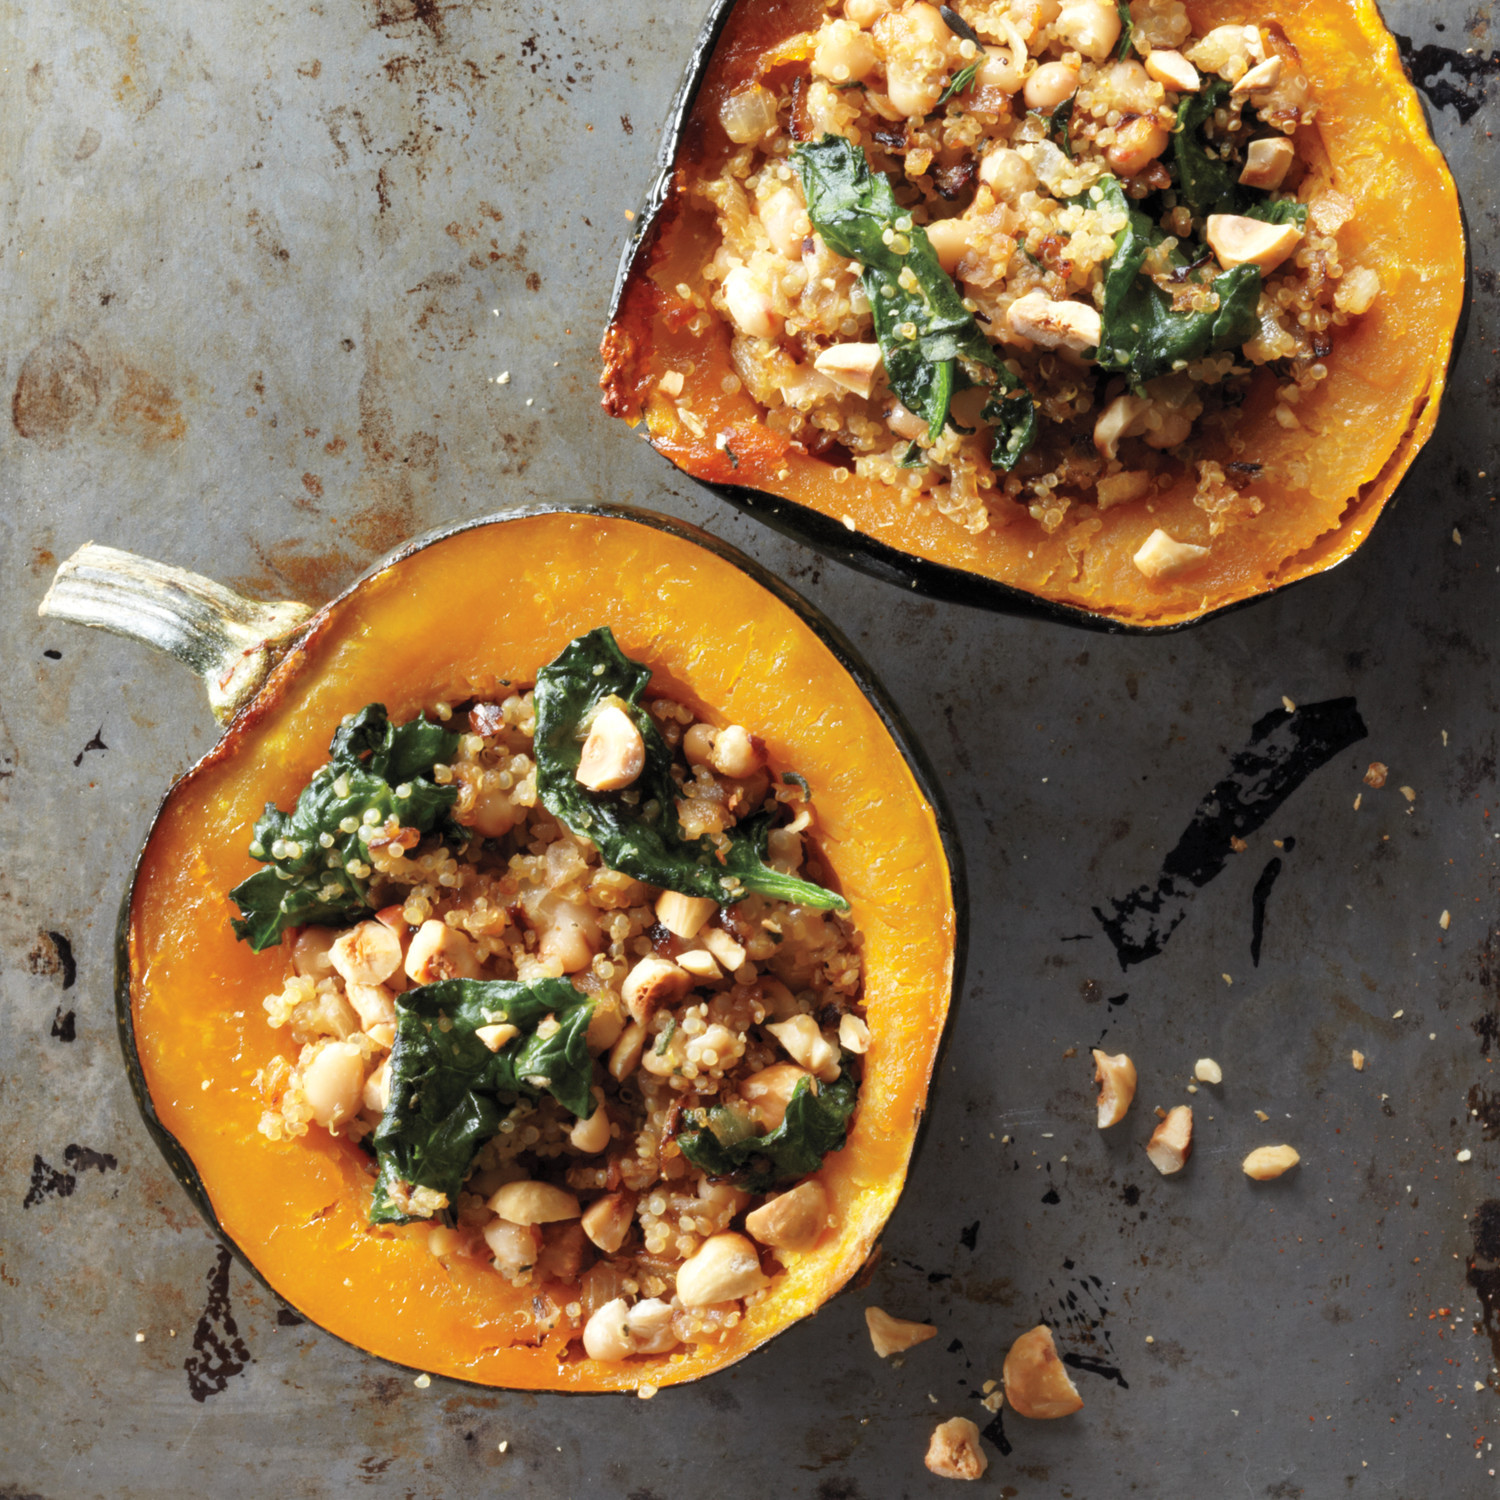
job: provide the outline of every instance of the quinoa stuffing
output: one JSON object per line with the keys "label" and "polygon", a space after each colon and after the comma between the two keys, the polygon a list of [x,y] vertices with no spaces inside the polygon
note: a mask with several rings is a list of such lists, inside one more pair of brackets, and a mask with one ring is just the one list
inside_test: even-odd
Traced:
{"label": "quinoa stuffing", "polygon": [[[1257,463],[1235,436],[1255,372],[1273,371],[1275,421],[1296,429],[1301,396],[1324,380],[1337,329],[1367,313],[1380,293],[1379,275],[1339,248],[1353,202],[1329,187],[1313,191],[1315,87],[1277,26],[1221,25],[1198,35],[1181,0],[957,0],[953,6],[848,0],[815,29],[776,44],[718,110],[733,150],[716,175],[688,180],[688,196],[717,222],[717,248],[701,268],[702,290],[680,285],[703,329],[717,318],[731,327],[734,379],[766,411],[765,423],[840,468],[895,488],[906,504],[933,508],[970,533],[1010,526],[1086,529],[1113,506],[1144,504],[1188,475],[1207,523],[1207,547],[1155,532],[1134,558],[1145,578],[1169,578],[1202,562],[1221,533],[1258,515]],[[1237,456],[1226,463],[1201,456],[1211,439]]]}
{"label": "quinoa stuffing", "polygon": [[580,638],[539,675],[537,684],[392,727],[378,704],[345,721],[322,768],[288,814],[268,806],[251,851],[268,866],[236,889],[238,933],[257,947],[285,945],[285,982],[263,1005],[298,1051],[261,1070],[262,1133],[275,1142],[326,1132],[371,1152],[371,1225],[425,1222],[430,1253],[486,1264],[513,1286],[530,1288],[534,1336],[564,1331],[588,1358],[613,1362],[720,1339],[832,1225],[832,1201],[818,1174],[826,1153],[844,1146],[870,1036],[863,1017],[861,943],[814,842],[813,798],[800,776],[773,772],[751,727],[708,723],[679,701],[649,694],[649,669],[622,656],[607,629]]}

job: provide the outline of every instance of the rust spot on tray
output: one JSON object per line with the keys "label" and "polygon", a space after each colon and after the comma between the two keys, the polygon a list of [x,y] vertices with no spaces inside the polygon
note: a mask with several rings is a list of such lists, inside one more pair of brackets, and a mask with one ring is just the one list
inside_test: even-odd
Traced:
{"label": "rust spot on tray", "polygon": [[110,420],[117,431],[136,440],[141,446],[149,449],[164,443],[180,440],[186,433],[186,422],[179,403],[170,388],[159,378],[133,365],[123,365],[120,370],[119,388],[111,409]]}
{"label": "rust spot on tray", "polygon": [[390,0],[383,0],[378,6],[374,25],[376,29],[387,30],[415,26],[425,27],[436,41],[442,41],[445,33],[444,12],[458,7],[438,4],[436,0],[410,0],[406,3],[394,3]]}
{"label": "rust spot on tray", "polygon": [[48,447],[59,447],[69,434],[93,415],[105,383],[103,374],[79,344],[63,335],[48,340],[34,348],[23,361],[12,399],[12,420],[20,435]]}

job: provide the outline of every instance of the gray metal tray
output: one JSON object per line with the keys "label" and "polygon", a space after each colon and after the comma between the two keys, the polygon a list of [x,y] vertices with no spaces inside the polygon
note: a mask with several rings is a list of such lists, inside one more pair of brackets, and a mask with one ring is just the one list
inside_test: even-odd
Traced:
{"label": "gray metal tray", "polygon": [[[1074,1419],[992,1428],[989,1492],[1012,1496],[1466,1497],[1490,1494],[1500,1286],[1497,868],[1495,401],[1487,363],[1495,330],[1495,54],[1488,5],[1389,0],[1476,230],[1474,325],[1439,428],[1391,515],[1353,562],[1305,588],[1169,641],[1102,638],[925,602],[800,551],[698,492],[597,409],[595,350],[615,264],[703,0],[598,7],[394,0],[283,7],[0,3],[0,160],[3,164],[0,515],[7,567],[0,666],[0,1497],[592,1495],[667,1500],[710,1493],[871,1500],[945,1492],[920,1462],[933,1419],[969,1412],[1018,1331],[1049,1320],[1088,1404]],[[729,1373],[652,1400],[491,1394],[437,1380],[428,1387],[284,1314],[210,1237],[138,1122],[113,1034],[111,937],[117,900],[160,793],[216,734],[192,678],[126,644],[36,619],[54,564],[87,539],[131,547],[268,595],[320,600],[409,533],[536,497],[603,498],[663,508],[707,526],[780,571],[851,632],[945,774],[971,865],[975,934],[967,988],[920,1161],[872,1280]],[[1152,1105],[1183,1103],[1195,1058],[1219,1060],[1225,1083],[1197,1093],[1198,1154],[1180,1179],[1160,1179],[1141,1152]],[[1102,1041],[1142,1064],[1133,1122],[1105,1138],[1092,1127],[1089,1048]],[[941,1335],[892,1368],[870,1353],[861,1311],[868,1302],[938,1323]],[[1257,1189],[1237,1166],[1250,1145],[1282,1138],[1304,1153],[1295,1177]],[[1392,768],[1382,792],[1361,781],[1371,760]],[[1131,894],[1161,893],[1153,930]]]}

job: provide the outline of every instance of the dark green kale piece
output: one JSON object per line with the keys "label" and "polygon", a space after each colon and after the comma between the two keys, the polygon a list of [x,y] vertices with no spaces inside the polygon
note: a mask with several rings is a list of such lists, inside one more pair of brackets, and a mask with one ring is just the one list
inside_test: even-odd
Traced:
{"label": "dark green kale piece", "polygon": [[347,922],[368,909],[369,876],[354,874],[350,867],[368,870],[368,845],[359,835],[395,816],[401,826],[425,834],[439,829],[458,844],[468,836],[450,817],[458,787],[437,785],[431,778],[434,765],[452,759],[459,736],[421,718],[392,726],[383,705],[373,703],[343,722],[330,744],[330,760],[316,772],[288,814],[269,803],[255,825],[250,853],[268,865],[229,892],[243,914],[231,921],[236,935],[258,952],[279,942],[285,929],[310,923]]}
{"label": "dark green kale piece", "polygon": [[[389,1059],[389,1103],[372,1138],[378,1169],[370,1223],[407,1223],[406,1200],[414,1187],[442,1192],[453,1204],[480,1148],[497,1133],[505,1113],[518,1102],[549,1094],[580,1119],[595,1108],[590,1091],[592,1060],[585,1042],[594,1003],[563,979],[546,979],[530,984],[508,981],[449,980],[413,989],[397,997],[397,1034]],[[478,1034],[480,1028],[505,1024],[517,1027],[519,1034],[494,1052]]]}
{"label": "dark green kale piece", "polygon": [[792,1093],[783,1122],[767,1134],[755,1134],[745,1117],[723,1106],[697,1112],[676,1138],[685,1158],[712,1177],[730,1177],[749,1191],[763,1191],[772,1186],[800,1179],[817,1170],[828,1153],[844,1148],[849,1120],[857,1103],[858,1085],[850,1070],[848,1054],[841,1056],[842,1070],[836,1081],[815,1087],[812,1078],[801,1079]]}
{"label": "dark green kale piece", "polygon": [[[607,866],[651,885],[728,904],[751,892],[820,909],[848,910],[845,899],[811,882],[775,870],[765,863],[771,814],[757,814],[728,831],[720,848],[709,837],[687,838],[677,815],[671,752],[640,700],[651,677],[650,669],[625,657],[607,626],[577,638],[539,673],[535,689],[537,782],[542,803],[575,834],[594,842]],[[606,700],[628,713],[645,743],[645,767],[626,791],[591,792],[575,778],[589,722]]]}
{"label": "dark green kale piece", "polygon": [[[925,231],[899,206],[888,178],[871,170],[863,150],[841,137],[826,134],[821,141],[794,146],[793,157],[812,222],[830,249],[859,263],[890,388],[908,409],[927,423],[927,440],[934,443],[950,420],[951,396],[973,378],[959,363],[992,372],[994,388],[1032,406],[1032,399],[984,335],[950,277],[943,271]],[[1014,433],[1026,424],[1010,416],[1000,449],[1011,451]]]}

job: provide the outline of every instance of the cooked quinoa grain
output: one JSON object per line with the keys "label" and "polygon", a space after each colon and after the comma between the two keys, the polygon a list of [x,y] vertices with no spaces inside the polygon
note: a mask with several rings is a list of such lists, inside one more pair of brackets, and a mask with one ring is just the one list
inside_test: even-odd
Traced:
{"label": "cooked quinoa grain", "polygon": [[[513,1285],[531,1287],[538,1329],[566,1331],[594,1359],[617,1360],[722,1338],[773,1285],[786,1257],[813,1248],[833,1219],[817,1174],[764,1191],[710,1177],[683,1156],[678,1132],[712,1106],[728,1107],[758,1135],[777,1128],[799,1083],[818,1090],[858,1067],[869,1033],[863,1022],[861,940],[847,917],[753,895],[723,907],[650,886],[604,866],[595,845],[573,834],[540,804],[533,744],[536,716],[531,692],[513,692],[499,701],[449,708],[449,729],[463,729],[452,761],[434,768],[433,782],[458,788],[452,815],[476,836],[460,847],[386,819],[355,826],[371,873],[370,915],[345,929],[306,925],[287,936],[284,984],[264,1001],[268,1019],[300,1050],[261,1071],[264,1135],[289,1141],[319,1130],[359,1143],[375,1130],[390,1100],[389,1060],[397,1029],[397,1000],[410,986],[454,978],[522,981],[565,978],[593,1003],[586,1044],[593,1059],[592,1112],[578,1118],[550,1095],[514,1104],[478,1155],[455,1202],[426,1187],[401,1188],[398,1206],[409,1218],[433,1220],[425,1241],[432,1254],[486,1263]],[[779,871],[826,879],[803,786],[771,775],[760,742],[747,727],[706,725],[680,703],[658,698],[648,711],[673,753],[679,820],[691,836],[720,834],[753,813],[774,814],[766,861]],[[599,756],[609,775],[623,774],[637,747],[625,737]],[[516,1028],[499,1022],[474,1033],[493,1052],[515,1039]]]}

